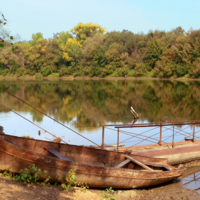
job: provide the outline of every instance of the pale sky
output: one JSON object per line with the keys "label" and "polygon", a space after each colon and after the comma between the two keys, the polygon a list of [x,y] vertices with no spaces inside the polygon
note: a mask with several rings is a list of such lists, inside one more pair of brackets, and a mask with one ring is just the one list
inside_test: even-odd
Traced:
{"label": "pale sky", "polygon": [[180,26],[187,31],[191,28],[195,29],[200,29],[200,25],[199,21],[200,17],[200,0],[164,0],[108,0],[34,0],[0,0],[1,2],[0,12],[4,14],[8,22],[5,28],[9,30],[12,35],[20,34],[22,40],[30,40],[33,33],[41,32],[45,38],[52,38],[54,33],[65,31],[68,31],[80,22],[86,23],[90,22],[101,25],[107,29],[107,31],[121,31],[124,29],[137,33],[143,32],[146,33],[150,30],[162,30],[169,31],[179,26]]}

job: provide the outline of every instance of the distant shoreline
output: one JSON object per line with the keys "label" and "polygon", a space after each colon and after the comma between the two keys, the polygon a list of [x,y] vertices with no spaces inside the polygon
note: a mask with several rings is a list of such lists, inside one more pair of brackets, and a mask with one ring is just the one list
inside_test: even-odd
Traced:
{"label": "distant shoreline", "polygon": [[165,80],[172,81],[200,81],[200,77],[199,79],[191,78],[164,78],[146,77],[113,77],[108,77],[104,78],[96,77],[63,77],[33,77],[29,76],[31,77],[0,77],[0,80],[9,80],[11,79],[18,80],[22,79],[27,80],[42,80],[40,79],[47,80],[152,80],[156,81],[161,80],[161,81]]}

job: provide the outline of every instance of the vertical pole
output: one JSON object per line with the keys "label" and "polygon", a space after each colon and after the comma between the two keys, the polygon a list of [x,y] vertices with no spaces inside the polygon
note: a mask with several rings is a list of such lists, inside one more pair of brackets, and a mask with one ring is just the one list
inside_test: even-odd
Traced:
{"label": "vertical pole", "polygon": [[193,124],[193,137],[192,142],[196,141],[195,140],[194,137],[195,139],[195,124]]}
{"label": "vertical pole", "polygon": [[158,144],[161,146],[162,136],[162,125],[160,123],[160,140]]}
{"label": "vertical pole", "polygon": [[173,132],[172,145],[173,149],[175,147],[174,142],[174,124],[173,126]]}
{"label": "vertical pole", "polygon": [[104,149],[104,131],[105,127],[103,125],[102,127],[102,149]]}
{"label": "vertical pole", "polygon": [[118,129],[117,142],[117,153],[119,150],[119,127]]}

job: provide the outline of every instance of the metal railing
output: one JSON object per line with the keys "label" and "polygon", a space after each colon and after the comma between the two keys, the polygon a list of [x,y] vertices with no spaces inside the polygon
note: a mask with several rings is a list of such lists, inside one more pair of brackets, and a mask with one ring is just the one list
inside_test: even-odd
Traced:
{"label": "metal railing", "polygon": [[[195,142],[195,140],[200,140],[200,133],[199,136],[200,130],[200,120],[194,120],[192,121],[187,121],[165,122],[150,123],[132,124],[118,124],[102,125],[102,141],[101,148],[104,149],[105,141],[105,135],[106,130],[113,131],[117,133],[117,151],[119,151],[119,145],[125,142],[127,143],[130,142],[135,143],[130,146],[127,146],[127,149],[136,146],[144,144],[146,145],[151,144],[163,145],[167,143],[172,145],[173,149],[175,147],[175,143],[177,142],[184,141],[188,141]],[[126,135],[126,137],[124,140],[120,141],[120,134]],[[129,140],[134,139],[133,142]],[[131,137],[127,138],[129,135]]]}

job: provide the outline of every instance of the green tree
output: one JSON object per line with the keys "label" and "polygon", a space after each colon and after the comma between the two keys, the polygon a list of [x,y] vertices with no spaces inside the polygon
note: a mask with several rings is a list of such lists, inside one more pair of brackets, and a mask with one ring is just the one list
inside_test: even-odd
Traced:
{"label": "green tree", "polygon": [[[10,45],[14,44],[10,42],[13,40],[13,36],[10,36],[9,32],[3,27],[7,24],[7,21],[3,14],[0,11],[0,48],[4,47],[5,44],[10,44]],[[1,57],[0,66],[2,66],[2,63],[5,61],[3,60],[7,60],[9,58],[5,56],[3,52],[1,52]],[[17,50],[17,47],[13,48],[12,46],[12,50],[13,52],[16,48]]]}
{"label": "green tree", "polygon": [[152,40],[148,42],[147,53],[146,52],[145,62],[149,67],[150,65],[150,69],[153,69],[154,68],[157,61],[160,60],[161,60],[163,51],[163,46],[164,46],[162,41],[158,39],[152,39]]}
{"label": "green tree", "polygon": [[100,71],[99,67],[100,68],[105,67],[107,61],[105,57],[105,52],[106,50],[104,44],[106,36],[98,33],[88,38],[87,38],[85,43],[86,43],[84,47],[82,48],[83,58],[81,61],[82,61],[82,65],[87,68],[87,66],[92,66],[94,70],[99,72],[95,74],[99,76]]}
{"label": "green tree", "polygon": [[37,34],[33,34],[32,39],[30,42],[31,43],[26,43],[24,50],[25,54],[26,66],[32,70],[32,71],[39,72],[43,68],[41,67],[45,67],[49,66],[55,68],[55,66],[57,66],[60,60],[59,52],[58,47],[56,42],[57,41],[44,39],[41,33],[35,33]]}
{"label": "green tree", "polygon": [[120,67],[120,59],[121,51],[120,53],[121,45],[121,44],[114,42],[116,43],[112,43],[109,47],[107,51],[105,52],[105,56],[107,60],[107,62],[111,65],[118,67]]}

